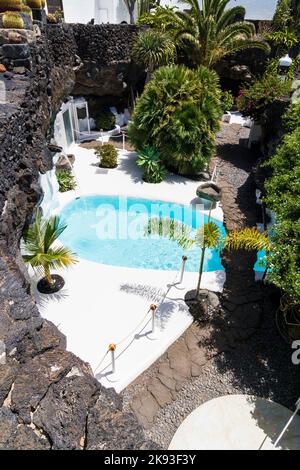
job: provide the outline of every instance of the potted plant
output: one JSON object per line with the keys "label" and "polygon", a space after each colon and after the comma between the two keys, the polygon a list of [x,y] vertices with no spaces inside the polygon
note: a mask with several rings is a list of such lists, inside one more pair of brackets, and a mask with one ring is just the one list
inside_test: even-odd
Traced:
{"label": "potted plant", "polygon": [[67,226],[62,224],[59,217],[55,216],[43,221],[41,211],[39,211],[33,224],[28,227],[23,236],[24,240],[26,253],[23,256],[24,261],[29,264],[37,273],[43,273],[44,277],[40,279],[37,285],[38,291],[44,294],[52,294],[57,292],[63,288],[65,281],[61,276],[56,274],[52,275],[50,270],[65,268],[69,267],[77,262],[76,255],[67,248],[63,246],[55,244],[61,234],[63,233]]}

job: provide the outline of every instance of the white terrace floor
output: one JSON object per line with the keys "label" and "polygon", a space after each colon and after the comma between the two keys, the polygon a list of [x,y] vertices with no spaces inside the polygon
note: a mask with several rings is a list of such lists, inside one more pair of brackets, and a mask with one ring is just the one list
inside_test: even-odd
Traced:
{"label": "white terrace floor", "polygon": [[[185,330],[192,323],[192,319],[183,300],[186,292],[195,287],[197,280],[197,273],[186,273],[182,285],[172,285],[178,273],[167,271],[147,270],[109,266],[82,260],[78,264],[62,273],[66,281],[65,288],[58,295],[46,296],[36,293],[36,297],[42,316],[57,325],[67,338],[67,348],[91,365],[95,375],[105,387],[114,387],[118,392],[123,389],[158,358]],[[78,182],[78,190],[59,195],[61,207],[76,197],[89,194],[122,195],[190,204],[194,200],[198,183],[175,176],[171,176],[164,182],[157,185],[147,184],[141,181],[140,173],[135,164],[135,154],[120,150],[118,169],[104,170],[96,166],[97,162],[93,151],[75,146],[69,151],[77,156],[74,168]],[[219,271],[204,274],[202,287],[221,292],[224,282],[224,272]],[[111,361],[109,353],[98,367],[110,343],[117,343],[116,358],[116,373],[111,375]],[[155,333],[151,335],[151,314],[147,314],[151,303],[159,305],[165,297],[165,302],[158,308]],[[215,218],[222,219],[222,210],[218,208],[212,212]],[[34,287],[36,283],[33,277]]]}

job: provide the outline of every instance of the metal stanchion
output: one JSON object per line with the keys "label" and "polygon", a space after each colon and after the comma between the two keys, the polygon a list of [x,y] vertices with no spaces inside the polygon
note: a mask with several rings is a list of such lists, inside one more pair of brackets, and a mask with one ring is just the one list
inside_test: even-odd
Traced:
{"label": "metal stanchion", "polygon": [[156,315],[157,307],[155,304],[151,304],[150,309],[150,310],[152,314],[152,322],[151,337],[154,337],[155,333],[155,319]]}
{"label": "metal stanchion", "polygon": [[187,256],[183,256],[182,259],[183,263],[182,261],[182,265],[180,279],[179,283],[180,285],[183,281],[183,279],[185,271],[185,266],[188,259]]}
{"label": "metal stanchion", "polygon": [[125,142],[126,144],[125,139],[125,133],[126,132],[122,131],[123,146],[123,152],[125,149]]}
{"label": "metal stanchion", "polygon": [[104,145],[103,134],[103,129],[100,129],[100,134],[101,138],[102,146]]}
{"label": "metal stanchion", "polygon": [[112,372],[114,375],[116,371],[115,362],[115,358],[116,344],[113,344],[113,343],[109,345],[108,349],[111,353],[112,365]]}

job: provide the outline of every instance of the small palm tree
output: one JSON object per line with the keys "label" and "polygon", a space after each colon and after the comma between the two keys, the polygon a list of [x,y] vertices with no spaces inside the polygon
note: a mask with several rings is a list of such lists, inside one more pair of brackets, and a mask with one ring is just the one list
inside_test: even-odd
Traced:
{"label": "small palm tree", "polygon": [[147,75],[146,84],[150,79],[155,69],[161,66],[169,64],[174,62],[176,55],[176,47],[173,40],[169,34],[150,29],[145,31],[140,32],[134,45],[133,50],[133,57],[137,63],[146,67],[147,71]]}
{"label": "small palm tree", "polygon": [[265,251],[266,255],[266,268],[263,277],[263,281],[267,274],[269,267],[270,262],[271,244],[269,237],[267,232],[260,232],[257,228],[253,227],[251,228],[245,228],[239,231],[233,231],[228,234],[224,240],[224,248],[230,251],[243,249],[249,251]]}
{"label": "small palm tree", "polygon": [[216,249],[220,246],[221,238],[221,232],[218,226],[210,220],[196,231],[196,235],[194,235],[190,227],[172,219],[164,218],[151,218],[148,223],[147,232],[148,235],[157,235],[168,238],[171,240],[176,241],[185,251],[196,245],[201,249],[201,253],[199,269],[199,274],[196,292],[196,298],[199,298],[201,287],[206,249]]}
{"label": "small palm tree", "polygon": [[249,48],[258,48],[266,51],[270,50],[269,45],[256,37],[256,32],[254,24],[243,20],[245,13],[245,8],[238,6],[231,8],[227,8],[228,4],[231,0],[204,0],[200,2],[197,0],[182,0],[187,6],[187,10],[183,11],[165,11],[164,16],[165,21],[167,16],[176,41],[179,46],[187,51],[189,57],[198,65],[204,65],[208,67],[212,67],[225,56],[229,55],[241,50]]}
{"label": "small palm tree", "polygon": [[56,241],[66,228],[66,225],[61,224],[59,217],[55,216],[47,220],[42,220],[41,211],[37,215],[34,223],[28,227],[23,236],[25,244],[26,253],[23,257],[24,261],[32,266],[33,269],[38,272],[43,272],[45,277],[40,281],[47,284],[50,290],[55,288],[55,279],[51,274],[51,269],[66,268],[77,262],[76,255],[71,252],[68,248],[61,246],[53,246]]}

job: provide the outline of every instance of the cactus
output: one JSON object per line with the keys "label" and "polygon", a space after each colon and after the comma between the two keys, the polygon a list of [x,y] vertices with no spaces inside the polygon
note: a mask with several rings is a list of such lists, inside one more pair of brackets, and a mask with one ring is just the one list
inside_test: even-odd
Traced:
{"label": "cactus", "polygon": [[20,11],[23,13],[24,13],[28,14],[31,18],[32,20],[32,11],[30,7],[24,4],[23,4]]}
{"label": "cactus", "polygon": [[3,24],[4,28],[13,29],[23,29],[24,27],[24,21],[22,17],[21,17],[19,13],[7,11],[3,16]]}
{"label": "cactus", "polygon": [[22,0],[0,0],[0,13],[3,12],[1,13],[8,11],[20,11],[23,5]]}
{"label": "cactus", "polygon": [[27,6],[29,6],[31,8],[41,9],[43,8],[43,4],[42,0],[27,0],[26,2]]}

